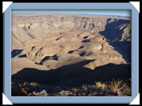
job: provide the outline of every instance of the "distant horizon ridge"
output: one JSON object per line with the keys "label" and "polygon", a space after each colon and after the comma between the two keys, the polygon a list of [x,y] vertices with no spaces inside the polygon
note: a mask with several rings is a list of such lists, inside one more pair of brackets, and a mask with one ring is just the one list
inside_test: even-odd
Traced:
{"label": "distant horizon ridge", "polygon": [[93,14],[81,13],[83,14],[79,13],[81,14],[75,13],[11,13],[14,14],[44,14],[42,15],[55,14],[53,15],[58,14],[72,15],[83,15],[96,16],[103,16],[116,17],[120,17],[131,18],[131,16],[127,16],[117,15],[107,15],[97,14]]}

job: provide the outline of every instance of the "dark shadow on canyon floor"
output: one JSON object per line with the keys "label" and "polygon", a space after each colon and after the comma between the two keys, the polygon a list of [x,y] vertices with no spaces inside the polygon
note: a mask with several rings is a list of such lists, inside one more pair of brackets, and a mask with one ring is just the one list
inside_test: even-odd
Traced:
{"label": "dark shadow on canyon floor", "polygon": [[120,64],[122,65],[109,64],[102,66],[98,67],[94,70],[91,70],[87,68],[83,67],[86,64],[90,62],[90,60],[89,60],[74,64],[73,64],[61,67],[57,69],[47,71],[43,70],[39,70],[32,68],[25,68],[12,76],[12,81],[13,79],[22,80],[28,82],[37,82],[43,84],[52,84],[62,86],[75,87],[79,86],[83,84],[92,84],[96,81],[102,81],[100,82],[110,81],[113,79],[121,79],[119,80],[129,79],[130,77],[131,69],[131,65],[129,64]]}

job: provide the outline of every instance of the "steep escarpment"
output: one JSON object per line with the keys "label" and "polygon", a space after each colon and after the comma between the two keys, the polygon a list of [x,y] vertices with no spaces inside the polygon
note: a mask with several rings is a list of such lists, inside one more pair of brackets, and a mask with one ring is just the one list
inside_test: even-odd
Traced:
{"label": "steep escarpment", "polygon": [[[109,19],[110,23],[115,21],[119,21],[120,19],[116,17],[117,18],[111,18],[98,16],[91,16],[73,15],[53,15],[55,14],[47,15],[39,15],[25,14],[27,15],[21,14],[13,14],[12,17],[12,28],[11,32],[12,36],[12,50],[15,49],[20,48],[18,49],[23,49],[23,45],[27,40],[34,39],[43,39],[48,36],[51,31],[62,30],[74,30],[72,29],[80,30],[80,32],[88,31],[93,34],[94,33],[99,33],[100,31],[104,31],[107,24],[109,23],[108,21]],[[129,20],[125,19],[124,22],[116,22],[119,23],[121,25],[126,24],[125,22]],[[122,27],[115,23],[112,27],[114,28],[117,27]],[[114,32],[112,31],[114,30],[110,31],[108,32]],[[124,26],[127,27],[127,25]],[[129,36],[128,34],[127,36]],[[126,32],[127,34],[127,31]],[[125,37],[125,34],[124,35]]]}
{"label": "steep escarpment", "polygon": [[105,26],[105,30],[103,31],[98,32],[105,37],[111,46],[113,46],[117,52],[118,51],[121,55],[122,54],[124,59],[129,63],[131,62],[131,21],[129,20],[122,20],[124,19],[114,20],[112,22],[112,19],[108,19],[107,21],[107,25]]}

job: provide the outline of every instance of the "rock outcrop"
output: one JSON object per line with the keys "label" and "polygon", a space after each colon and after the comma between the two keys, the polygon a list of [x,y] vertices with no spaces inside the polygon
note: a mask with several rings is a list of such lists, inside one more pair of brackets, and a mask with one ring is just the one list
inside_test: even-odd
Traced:
{"label": "rock outcrop", "polygon": [[79,35],[72,31],[60,31],[55,33],[53,34],[55,35],[50,35],[43,40],[39,41],[35,40],[35,39],[28,41],[25,44],[24,51],[28,51],[26,53],[26,57],[36,63],[36,64],[43,65],[47,66],[48,68],[55,69],[65,65],[73,64],[80,61],[90,60],[94,60],[94,61],[84,66],[93,70],[96,68],[95,67],[111,63],[119,64],[126,63],[121,54],[114,50],[112,46],[109,45],[106,41],[105,37],[98,34],[93,34],[93,35],[88,32]]}

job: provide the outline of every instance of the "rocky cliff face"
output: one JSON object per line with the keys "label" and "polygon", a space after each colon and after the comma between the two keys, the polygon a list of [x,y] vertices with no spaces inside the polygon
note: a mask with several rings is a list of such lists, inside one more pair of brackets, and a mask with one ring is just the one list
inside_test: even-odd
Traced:
{"label": "rocky cliff face", "polygon": [[[12,17],[12,29],[11,33],[12,37],[12,50],[18,49],[22,49],[22,52],[16,57],[21,58],[26,58],[34,63],[34,64],[41,65],[48,67],[48,70],[52,69],[56,69],[63,66],[80,62],[88,60],[92,60],[93,61],[83,66],[92,70],[93,70],[97,67],[110,63],[119,64],[123,64],[129,61],[130,55],[128,55],[130,51],[131,32],[130,28],[131,24],[130,19],[124,18],[112,17],[94,16],[72,15],[21,15],[13,14]],[[125,48],[122,47],[125,46]]]}
{"label": "rocky cliff face", "polygon": [[[123,38],[121,40],[125,39],[130,36],[129,32],[130,28],[129,29],[130,25],[128,27],[129,20],[121,20],[118,18],[113,18],[94,16],[93,18],[93,16],[67,15],[18,15],[14,14],[13,16],[12,14],[12,32],[11,30],[12,38],[12,49],[23,48],[23,45],[27,40],[32,39],[42,39],[48,36],[51,31],[60,30],[71,30],[76,29],[81,31],[88,31],[91,33],[98,33],[102,31],[106,31],[107,29],[107,32],[102,33],[104,34],[109,33],[109,37],[116,38],[119,36]],[[118,29],[121,29],[121,32],[115,31]],[[121,36],[122,32],[123,34],[123,36]],[[116,29],[116,26],[117,27],[119,28]],[[117,35],[118,33],[119,35]],[[105,37],[107,37],[106,35]]]}

